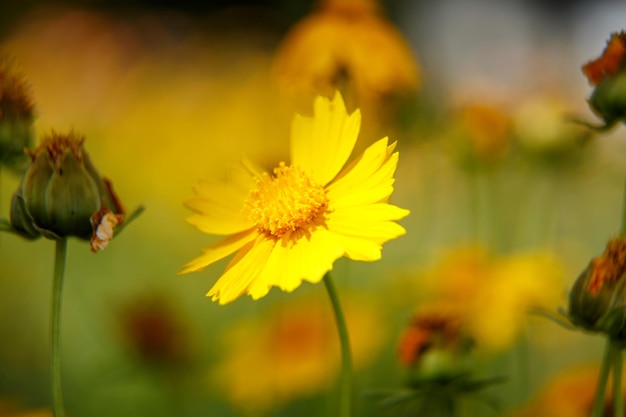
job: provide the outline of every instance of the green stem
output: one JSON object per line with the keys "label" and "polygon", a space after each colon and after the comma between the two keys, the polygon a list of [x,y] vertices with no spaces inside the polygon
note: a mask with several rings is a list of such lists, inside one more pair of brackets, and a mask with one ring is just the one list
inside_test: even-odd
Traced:
{"label": "green stem", "polygon": [[602,417],[603,415],[606,386],[612,363],[612,356],[613,349],[611,339],[607,339],[601,370],[598,381],[592,411],[592,417]]}
{"label": "green stem", "polygon": [[622,353],[620,347],[614,342],[612,342],[613,358],[613,394],[614,416],[617,417],[624,417],[624,408],[622,390]]}
{"label": "green stem", "polygon": [[51,380],[53,403],[53,413],[54,417],[64,417],[65,415],[61,385],[61,364],[60,360],[61,344],[61,334],[60,329],[63,281],[66,260],[67,244],[67,238],[60,238],[56,242],[52,302],[51,327],[52,350],[51,355]]}
{"label": "green stem", "polygon": [[351,413],[352,387],[352,361],[350,343],[346,324],[337,293],[331,277],[330,273],[326,273],[323,279],[332,305],[338,330],[341,348],[342,360],[342,369],[340,389],[340,400],[339,417],[349,417]]}
{"label": "green stem", "polygon": [[622,210],[622,226],[620,232],[621,237],[626,237],[626,182],[625,180],[623,197]]}

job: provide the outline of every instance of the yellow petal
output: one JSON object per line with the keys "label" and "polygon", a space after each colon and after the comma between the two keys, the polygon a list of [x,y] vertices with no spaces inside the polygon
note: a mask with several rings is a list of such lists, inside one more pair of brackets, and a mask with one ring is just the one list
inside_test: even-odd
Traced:
{"label": "yellow petal", "polygon": [[387,145],[388,138],[383,138],[370,146],[356,160],[343,170],[332,183],[327,186],[327,194],[334,207],[338,207],[377,203],[386,200],[393,191],[394,175],[398,161],[398,154],[392,152],[396,144]]}
{"label": "yellow petal", "polygon": [[224,239],[208,247],[203,250],[204,254],[185,265],[179,273],[179,275],[202,270],[207,266],[227,256],[240,249],[249,242],[255,239],[259,232],[254,228],[252,228]]}
{"label": "yellow petal", "polygon": [[253,223],[241,214],[244,203],[254,183],[250,175],[243,172],[241,168],[231,173],[231,182],[227,183],[206,179],[201,180],[194,188],[195,195],[185,202],[186,206],[199,214],[188,217],[187,221],[206,233],[225,235],[236,233],[251,228]]}
{"label": "yellow petal", "polygon": [[382,242],[379,243],[371,239],[365,239],[357,237],[342,235],[340,235],[340,240],[344,248],[345,256],[353,260],[362,261],[375,261],[380,259],[382,255]]}
{"label": "yellow petal", "polygon": [[216,181],[205,180],[197,187],[196,191],[198,195],[190,198],[185,202],[186,206],[198,213],[187,218],[187,221],[195,226],[202,231],[208,234],[228,235],[252,228],[253,224],[249,219],[242,215],[242,210],[246,196],[236,188]]}
{"label": "yellow petal", "polygon": [[359,132],[361,120],[361,115],[359,109],[348,116],[341,94],[337,92],[332,101],[323,97],[317,97],[314,103],[314,117],[295,116],[291,127],[291,156],[292,164],[300,167],[310,174],[318,184],[324,185],[332,180],[346,163],[355,145]]}
{"label": "yellow petal", "polygon": [[393,221],[403,218],[410,213],[409,211],[389,204],[374,204],[366,206],[345,208],[328,214],[327,219],[328,228],[331,232],[356,237],[369,238],[377,242],[381,243],[400,236],[406,233],[405,229]]}
{"label": "yellow petal", "polygon": [[225,211],[220,211],[213,209],[210,214],[197,215],[189,216],[186,220],[203,232],[208,234],[223,235],[231,235],[252,228],[254,224],[240,215],[236,216],[231,214],[225,214]]}
{"label": "yellow petal", "polygon": [[333,262],[344,254],[344,250],[340,240],[323,228],[319,227],[309,232],[301,231],[283,236],[274,247],[263,272],[250,289],[250,295],[255,299],[264,296],[271,286],[276,286],[285,291],[290,292],[297,288],[303,280],[313,283],[319,282],[327,271],[332,270]]}
{"label": "yellow petal", "polygon": [[207,296],[211,296],[213,301],[218,300],[222,305],[233,301],[243,294],[249,292],[249,286],[254,282],[264,269],[268,258],[275,244],[275,241],[257,233],[256,239],[247,243],[235,256],[230,262],[224,273],[218,280],[207,294]]}

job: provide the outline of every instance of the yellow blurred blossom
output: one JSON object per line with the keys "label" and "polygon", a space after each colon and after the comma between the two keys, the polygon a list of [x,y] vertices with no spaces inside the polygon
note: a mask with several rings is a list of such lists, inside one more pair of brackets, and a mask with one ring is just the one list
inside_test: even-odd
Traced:
{"label": "yellow blurred blossom", "polygon": [[370,98],[388,94],[415,90],[418,86],[419,72],[416,62],[410,49],[400,33],[381,15],[377,0],[323,0],[315,11],[298,23],[287,35],[276,54],[274,71],[279,81],[290,91],[308,96],[317,94],[328,95],[348,81],[358,98]]}
{"label": "yellow blurred blossom", "polygon": [[[221,338],[224,356],[210,376],[214,385],[225,392],[229,400],[239,408],[259,414],[277,405],[296,398],[313,395],[332,387],[341,367],[339,347],[333,316],[326,306],[311,298],[297,297],[295,301],[272,310],[263,316],[231,326],[225,335]],[[362,368],[368,364],[383,345],[385,334],[382,320],[369,303],[349,298],[345,304],[345,314],[350,333],[355,369]]]}
{"label": "yellow blurred blossom", "polygon": [[256,299],[265,296],[273,285],[291,293],[304,280],[314,283],[319,282],[337,259],[344,256],[354,260],[373,261],[380,259],[383,243],[404,234],[405,230],[394,222],[408,215],[408,211],[387,203],[393,190],[394,174],[398,160],[398,152],[394,153],[395,143],[389,144],[385,137],[367,148],[361,156],[344,167],[355,145],[360,127],[360,112],[347,113],[342,97],[338,92],[332,100],[320,97],[315,100],[313,117],[296,116],[293,120],[291,134],[291,166],[281,162],[270,175],[247,162],[233,170],[229,183],[203,179],[195,189],[195,196],[187,200],[188,207],[197,212],[187,220],[204,232],[228,237],[204,249],[204,254],[188,263],[180,273],[197,271],[236,252],[225,271],[207,295],[223,304],[233,301],[244,293]]}
{"label": "yellow blurred blossom", "polygon": [[543,308],[553,309],[562,304],[564,272],[559,262],[550,253],[532,253],[495,257],[482,248],[477,246],[464,248],[450,253],[429,273],[425,290],[436,300],[451,303],[462,309],[469,335],[476,341],[478,347],[488,350],[502,350],[511,345],[520,331],[527,321],[529,310]]}
{"label": "yellow blurred blossom", "polygon": [[[591,413],[599,372],[599,365],[583,365],[565,370],[548,380],[535,397],[526,405],[512,413],[510,417],[588,417]],[[608,392],[605,401],[605,416],[614,415],[610,410],[611,396]],[[609,380],[609,386],[613,385]]]}

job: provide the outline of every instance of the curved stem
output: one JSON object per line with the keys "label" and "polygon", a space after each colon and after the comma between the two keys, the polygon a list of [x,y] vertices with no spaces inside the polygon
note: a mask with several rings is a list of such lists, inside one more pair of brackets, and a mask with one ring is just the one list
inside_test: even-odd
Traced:
{"label": "curved stem", "polygon": [[620,347],[616,343],[612,342],[613,358],[613,394],[614,416],[619,417],[624,417],[624,409],[622,389],[622,353]]}
{"label": "curved stem", "polygon": [[51,381],[54,417],[64,417],[65,415],[61,385],[61,365],[60,361],[61,341],[60,329],[63,281],[66,260],[67,244],[67,238],[61,238],[56,241],[52,301],[51,328],[52,351],[51,352]]}
{"label": "curved stem", "polygon": [[337,294],[336,290],[331,277],[330,273],[326,273],[323,279],[332,305],[338,330],[341,347],[342,361],[342,369],[340,391],[340,400],[339,417],[349,417],[351,413],[352,387],[352,360],[350,344],[346,323]]}
{"label": "curved stem", "polygon": [[604,402],[606,386],[612,363],[613,351],[612,342],[607,338],[600,375],[599,375],[591,417],[603,417]]}

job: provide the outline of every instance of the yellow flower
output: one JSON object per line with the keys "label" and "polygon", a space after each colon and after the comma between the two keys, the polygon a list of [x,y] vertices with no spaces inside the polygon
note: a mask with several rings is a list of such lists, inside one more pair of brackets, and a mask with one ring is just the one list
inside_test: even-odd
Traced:
{"label": "yellow flower", "polygon": [[[341,367],[339,346],[333,316],[329,310],[314,299],[298,296],[286,305],[282,304],[278,309],[274,307],[267,313],[252,320],[246,320],[229,327],[225,334],[220,338],[223,356],[209,376],[211,385],[222,392],[237,407],[254,415],[258,415],[288,401],[317,394],[332,387]],[[345,305],[346,320],[351,332],[351,345],[354,356],[354,367],[361,370],[370,363],[383,346],[386,336],[384,323],[369,299],[350,299]]]}
{"label": "yellow flower", "polygon": [[400,33],[386,20],[380,14],[376,0],[326,0],[321,2],[320,8],[298,23],[285,38],[275,57],[274,71],[279,81],[289,90],[298,93],[311,94],[330,94],[344,82],[348,80],[354,88],[358,97],[370,97],[416,89],[418,85],[418,68],[408,46]]}
{"label": "yellow flower", "polygon": [[187,200],[188,207],[197,212],[187,220],[205,233],[230,236],[204,249],[204,254],[188,263],[180,273],[196,272],[236,251],[225,271],[207,295],[224,305],[246,293],[257,299],[266,295],[273,285],[291,293],[304,280],[314,283],[319,282],[337,259],[344,256],[354,260],[373,261],[380,259],[383,243],[404,234],[406,230],[394,222],[408,215],[408,211],[387,203],[393,189],[394,175],[399,155],[393,152],[396,143],[388,144],[388,138],[383,138],[367,148],[359,158],[344,168],[356,142],[360,127],[360,114],[358,110],[348,116],[342,96],[338,92],[332,100],[320,97],[314,101],[314,117],[295,116],[291,131],[291,166],[281,162],[271,174],[263,172],[246,161],[234,170],[229,183],[203,179],[195,189],[195,196]]}
{"label": "yellow flower", "polygon": [[540,252],[496,257],[479,247],[469,247],[449,253],[443,260],[428,276],[425,291],[436,300],[454,305],[462,311],[467,331],[478,347],[493,351],[501,351],[512,344],[522,328],[528,321],[529,310],[541,308],[553,309],[561,303],[564,272],[562,265],[550,254]]}

